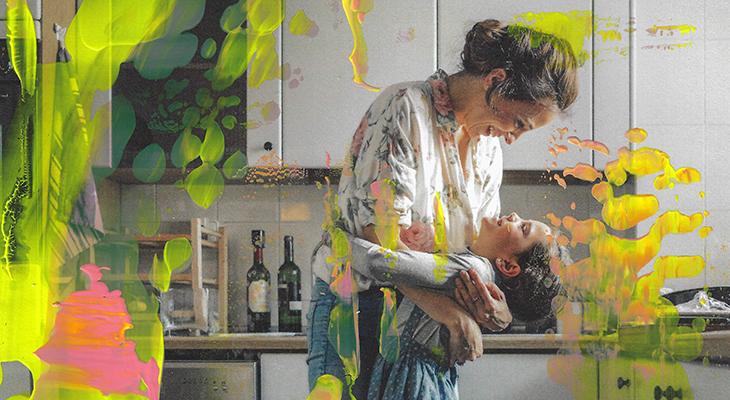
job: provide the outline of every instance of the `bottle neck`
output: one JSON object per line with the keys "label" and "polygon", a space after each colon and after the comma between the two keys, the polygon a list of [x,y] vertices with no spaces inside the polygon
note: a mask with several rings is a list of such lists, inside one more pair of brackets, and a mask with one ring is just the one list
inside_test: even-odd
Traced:
{"label": "bottle neck", "polygon": [[284,261],[288,263],[293,263],[294,261],[294,254],[293,243],[291,242],[285,242],[285,246],[284,257],[285,255]]}
{"label": "bottle neck", "polygon": [[263,249],[260,247],[255,247],[254,250],[254,264],[259,264],[263,265]]}

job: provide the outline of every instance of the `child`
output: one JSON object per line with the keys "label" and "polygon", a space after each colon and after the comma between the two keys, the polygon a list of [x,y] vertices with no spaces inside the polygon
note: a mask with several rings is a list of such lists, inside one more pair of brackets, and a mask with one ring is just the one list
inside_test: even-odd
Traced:
{"label": "child", "polygon": [[[390,251],[360,238],[351,238],[351,266],[361,276],[357,279],[359,286],[399,284],[435,289],[439,293],[453,297],[459,272],[474,268],[484,282],[494,282],[503,290],[511,312],[524,321],[546,317],[551,311],[551,301],[561,289],[558,279],[551,271],[549,265],[551,256],[560,256],[561,249],[550,238],[553,234],[548,226],[538,221],[522,219],[514,213],[504,218],[483,218],[479,235],[466,252],[437,255],[412,251]],[[400,354],[393,364],[378,356],[370,383],[368,398],[420,398],[448,399],[456,397],[456,373],[447,356],[450,325],[445,321],[435,321],[406,297],[398,307],[396,317],[400,339]]]}
{"label": "child", "polygon": [[[493,281],[503,290],[511,311],[517,318],[526,321],[543,318],[550,314],[552,299],[563,290],[557,277],[550,269],[550,257],[558,257],[564,262],[569,263],[567,252],[551,239],[554,235],[548,226],[535,220],[523,220],[515,214],[497,219],[485,218],[482,222],[480,233],[467,252],[448,255],[448,263],[443,267],[448,278],[441,284],[435,284],[433,270],[437,266],[433,255],[407,251],[392,253],[398,258],[394,266],[387,251],[361,239],[352,239],[353,267],[367,267],[369,271],[359,271],[381,283],[406,283],[412,286],[430,287],[452,296],[458,272],[474,267],[484,281]],[[427,315],[406,297],[397,310],[396,318],[399,323],[400,351],[397,361],[390,363],[378,356],[370,383],[368,399],[457,399],[456,372],[447,361],[448,328]]]}

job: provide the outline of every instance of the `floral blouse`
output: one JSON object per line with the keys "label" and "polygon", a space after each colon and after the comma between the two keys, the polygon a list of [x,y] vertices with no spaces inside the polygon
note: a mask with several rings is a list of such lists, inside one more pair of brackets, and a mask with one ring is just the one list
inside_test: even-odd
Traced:
{"label": "floral blouse", "polygon": [[[460,127],[456,121],[446,82],[447,73],[439,70],[423,82],[409,82],[393,85],[382,91],[369,108],[355,131],[339,184],[339,204],[345,229],[357,236],[361,236],[363,227],[375,223],[375,196],[370,188],[373,182],[387,178],[395,183],[394,209],[399,214],[399,223],[403,229],[416,225],[432,225],[435,217],[435,197],[438,193],[443,206],[449,252],[462,252],[470,244],[480,225],[477,221],[486,216],[498,216],[500,212],[499,188],[502,180],[502,153],[498,138],[479,136],[470,140],[463,171],[455,138]],[[326,281],[330,278],[329,272],[321,262],[315,262],[313,268],[316,275]]]}

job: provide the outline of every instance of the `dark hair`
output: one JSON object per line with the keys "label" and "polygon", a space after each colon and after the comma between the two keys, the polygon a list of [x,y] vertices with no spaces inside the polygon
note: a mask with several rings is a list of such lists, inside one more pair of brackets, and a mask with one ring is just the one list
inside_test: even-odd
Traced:
{"label": "dark hair", "polygon": [[564,265],[572,264],[567,248],[558,244],[556,239],[560,233],[553,233],[547,243],[538,243],[518,256],[518,263],[521,268],[520,274],[513,278],[504,279],[499,286],[505,294],[506,300],[510,310],[515,317],[523,321],[531,321],[541,319],[550,315],[558,305],[552,304],[557,295],[565,295],[565,291],[562,286],[558,276],[553,273],[550,266],[551,260],[556,259]]}
{"label": "dark hair", "polygon": [[577,71],[578,62],[570,44],[565,40],[550,34],[540,32],[528,27],[515,25],[503,25],[497,20],[488,19],[478,23],[467,33],[464,48],[461,54],[462,70],[469,74],[483,77],[496,68],[503,68],[507,75],[505,79],[491,86],[486,95],[486,102],[492,107],[495,96],[508,100],[543,104],[548,107],[563,111],[573,104],[578,94]]}

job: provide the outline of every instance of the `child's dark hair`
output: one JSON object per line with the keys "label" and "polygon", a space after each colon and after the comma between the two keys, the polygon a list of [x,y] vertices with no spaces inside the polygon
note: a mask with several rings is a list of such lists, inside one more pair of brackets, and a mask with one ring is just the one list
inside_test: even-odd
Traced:
{"label": "child's dark hair", "polygon": [[520,274],[513,278],[503,280],[499,286],[503,290],[510,310],[515,317],[523,321],[531,321],[545,318],[553,312],[553,299],[560,295],[564,295],[565,291],[560,282],[559,277],[552,272],[550,265],[552,259],[558,259],[564,266],[572,263],[567,248],[558,244],[556,239],[560,233],[554,232],[547,243],[538,243],[518,256],[518,263],[521,268]]}

